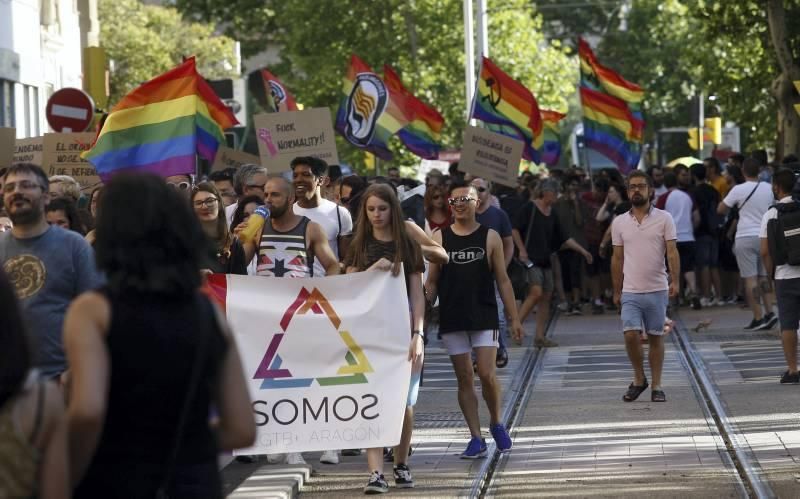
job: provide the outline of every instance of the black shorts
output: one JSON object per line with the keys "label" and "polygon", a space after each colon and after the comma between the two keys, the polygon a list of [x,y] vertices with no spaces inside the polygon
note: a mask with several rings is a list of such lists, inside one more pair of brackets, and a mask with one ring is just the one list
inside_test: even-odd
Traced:
{"label": "black shorts", "polygon": [[694,241],[687,241],[685,242],[677,242],[677,248],[680,260],[680,267],[681,273],[690,272],[695,271],[695,261],[696,245]]}
{"label": "black shorts", "polygon": [[775,287],[781,331],[786,330],[796,331],[800,325],[800,278],[792,279],[775,279]]}

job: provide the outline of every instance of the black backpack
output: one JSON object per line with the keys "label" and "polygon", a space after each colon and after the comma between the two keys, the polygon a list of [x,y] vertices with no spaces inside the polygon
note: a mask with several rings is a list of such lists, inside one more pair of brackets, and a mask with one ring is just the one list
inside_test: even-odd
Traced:
{"label": "black backpack", "polygon": [[777,211],[777,217],[768,221],[767,229],[769,252],[775,267],[782,265],[800,265],[800,203],[794,201],[787,203],[778,203],[774,207]]}

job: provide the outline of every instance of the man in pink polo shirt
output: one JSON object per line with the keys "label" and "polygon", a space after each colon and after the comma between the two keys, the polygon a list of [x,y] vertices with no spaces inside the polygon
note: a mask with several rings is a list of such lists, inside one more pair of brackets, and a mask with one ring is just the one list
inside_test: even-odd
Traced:
{"label": "man in pink polo shirt", "polygon": [[[639,337],[643,331],[649,338],[649,361],[652,377],[651,401],[656,402],[666,402],[666,397],[661,385],[661,378],[664,355],[663,335],[668,297],[677,296],[679,291],[680,265],[676,242],[676,227],[670,214],[650,205],[653,192],[652,181],[644,172],[635,170],[628,175],[628,194],[632,207],[630,211],[615,218],[612,224],[612,242],[614,247],[611,268],[614,291],[614,304],[620,305],[626,349],[634,371],[634,380],[623,397],[626,402],[634,401],[649,385],[644,372],[643,351]],[[669,284],[664,262],[665,252],[669,266]]]}

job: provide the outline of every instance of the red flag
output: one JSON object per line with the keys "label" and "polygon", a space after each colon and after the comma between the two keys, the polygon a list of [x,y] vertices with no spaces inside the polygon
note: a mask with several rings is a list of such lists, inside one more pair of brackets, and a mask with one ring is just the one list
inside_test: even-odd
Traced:
{"label": "red flag", "polygon": [[278,78],[266,69],[262,69],[261,73],[266,95],[267,104],[272,112],[291,111],[298,110],[296,102],[293,96]]}

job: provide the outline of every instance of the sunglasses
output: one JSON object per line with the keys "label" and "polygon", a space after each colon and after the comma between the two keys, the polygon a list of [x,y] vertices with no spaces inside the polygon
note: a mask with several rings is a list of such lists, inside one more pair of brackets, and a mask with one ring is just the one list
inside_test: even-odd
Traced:
{"label": "sunglasses", "polygon": [[167,184],[173,188],[173,189],[182,190],[188,190],[191,186],[192,185],[188,182],[184,181],[176,184],[174,183],[169,183]]}
{"label": "sunglasses", "polygon": [[450,198],[449,197],[448,202],[450,206],[454,206],[460,204],[466,204],[470,201],[475,199],[467,196],[461,196],[459,197]]}

